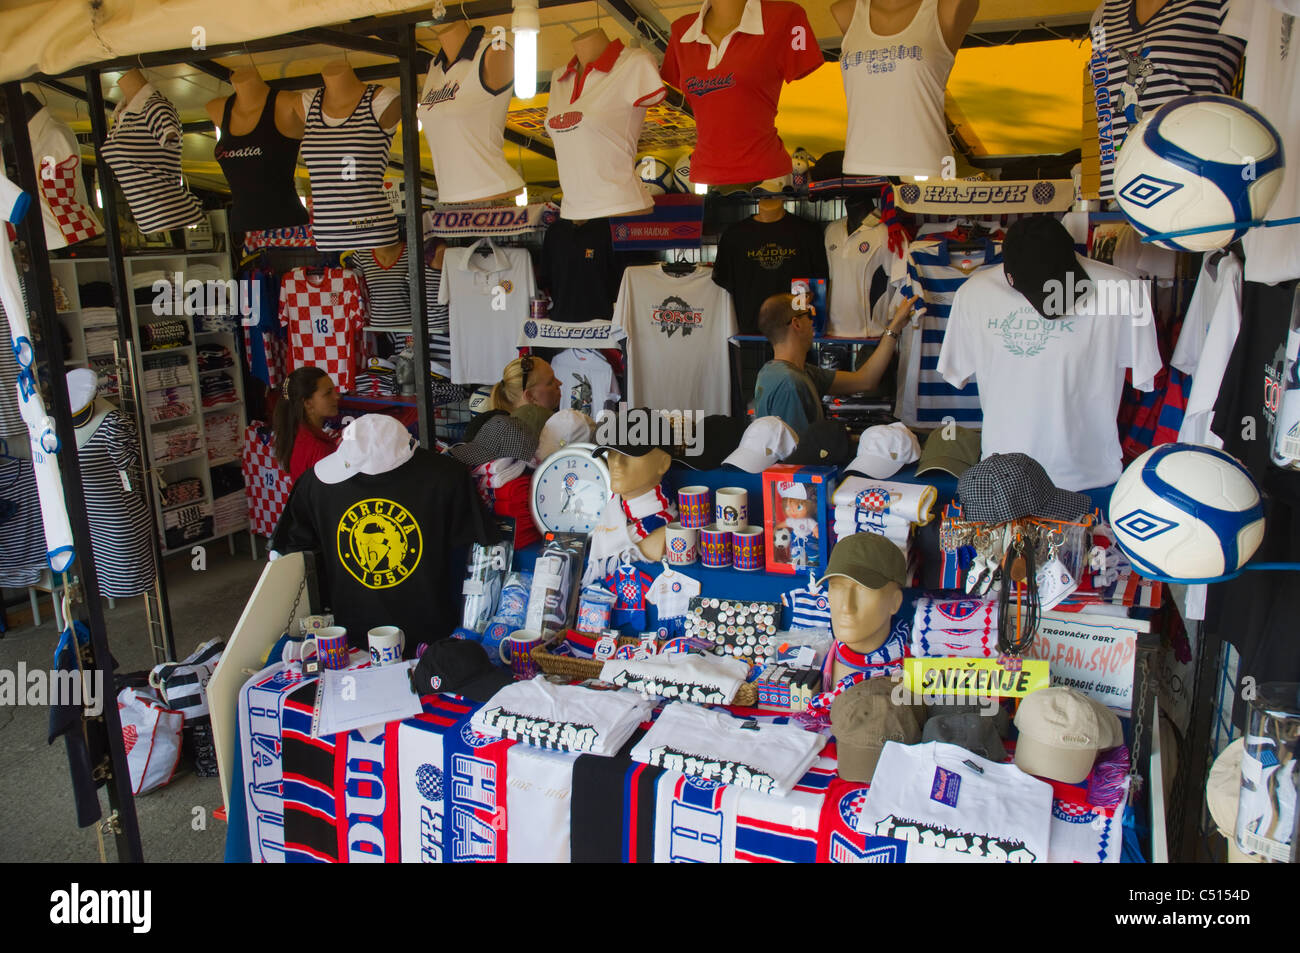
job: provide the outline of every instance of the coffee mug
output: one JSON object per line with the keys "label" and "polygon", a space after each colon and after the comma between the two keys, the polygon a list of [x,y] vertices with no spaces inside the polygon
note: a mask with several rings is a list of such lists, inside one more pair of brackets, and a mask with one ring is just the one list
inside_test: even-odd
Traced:
{"label": "coffee mug", "polygon": [[681,523],[674,522],[667,525],[666,530],[665,556],[669,563],[675,565],[688,565],[694,563],[697,558],[697,539],[698,533],[696,529],[684,527]]}
{"label": "coffee mug", "polygon": [[349,659],[349,653],[346,627],[330,626],[316,630],[313,640],[317,657],[324,668],[334,670],[341,670],[347,667]]}
{"label": "coffee mug", "polygon": [[700,544],[701,562],[703,566],[711,568],[721,568],[730,565],[731,559],[731,532],[721,527],[717,524],[713,524],[700,530]]}
{"label": "coffee mug", "polygon": [[715,508],[715,521],[722,528],[732,531],[748,527],[747,491],[741,488],[731,487],[725,487],[717,490]]}
{"label": "coffee mug", "polygon": [[371,661],[376,665],[382,666],[396,663],[401,661],[404,653],[404,633],[400,628],[393,626],[382,626],[371,629],[367,634]]}
{"label": "coffee mug", "polygon": [[538,668],[531,656],[531,650],[543,643],[543,636],[535,631],[521,629],[511,632],[508,638],[501,641],[498,650],[501,661],[510,666],[516,680],[530,680],[538,674]]}
{"label": "coffee mug", "polygon": [[763,546],[763,530],[759,527],[752,527],[742,530],[738,530],[732,533],[732,564],[735,569],[745,571],[753,571],[762,569],[764,565]]}
{"label": "coffee mug", "polygon": [[680,520],[682,527],[697,529],[708,525],[712,520],[713,515],[709,487],[696,485],[678,489],[678,503]]}

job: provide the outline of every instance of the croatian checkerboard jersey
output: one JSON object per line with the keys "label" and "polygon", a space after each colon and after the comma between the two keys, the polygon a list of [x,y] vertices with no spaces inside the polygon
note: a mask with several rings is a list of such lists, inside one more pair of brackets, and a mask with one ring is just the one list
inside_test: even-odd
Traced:
{"label": "croatian checkerboard jersey", "polygon": [[318,367],[329,375],[341,394],[353,390],[358,336],[364,323],[364,310],[361,283],[356,273],[350,269],[330,268],[318,270],[294,268],[283,276],[280,292],[280,320],[288,335],[289,347],[287,374],[302,366]]}

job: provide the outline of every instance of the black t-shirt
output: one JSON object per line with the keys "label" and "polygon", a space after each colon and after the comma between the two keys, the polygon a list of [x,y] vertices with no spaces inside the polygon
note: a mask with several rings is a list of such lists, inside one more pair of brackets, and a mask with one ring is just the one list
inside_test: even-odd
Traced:
{"label": "black t-shirt", "polygon": [[456,460],[418,447],[410,461],[395,469],[380,475],[359,474],[336,484],[323,483],[310,469],[296,482],[272,543],[278,552],[315,551],[324,601],[333,613],[336,624],[347,628],[350,645],[364,648],[368,629],[391,624],[403,629],[408,657],[419,642],[446,637],[459,623],[459,592],[465,567],[463,548],[473,542],[488,542],[485,512],[468,470]]}
{"label": "black t-shirt", "polygon": [[543,240],[539,283],[550,291],[552,299],[551,320],[581,322],[596,319],[611,319],[622,276],[623,267],[613,249],[608,218],[589,220],[580,224],[561,218],[548,227]]}
{"label": "black t-shirt", "polygon": [[730,292],[734,302],[739,332],[743,334],[758,334],[758,313],[763,301],[775,294],[790,293],[792,279],[828,278],[828,264],[824,246],[822,228],[818,224],[788,213],[778,220],[767,224],[750,217],[729,226],[722,234],[718,246],[713,276],[715,282]]}

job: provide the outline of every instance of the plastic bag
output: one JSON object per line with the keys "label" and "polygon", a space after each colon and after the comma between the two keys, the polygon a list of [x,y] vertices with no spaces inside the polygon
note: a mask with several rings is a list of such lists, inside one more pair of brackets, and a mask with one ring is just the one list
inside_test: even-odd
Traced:
{"label": "plastic bag", "polygon": [[506,541],[489,545],[475,543],[471,549],[467,566],[467,574],[462,589],[464,595],[462,627],[481,633],[496,611],[505,578],[513,556],[513,546]]}
{"label": "plastic bag", "polygon": [[185,717],[181,712],[166,708],[151,692],[126,687],[118,695],[118,705],[133,794],[138,795],[145,794],[166,784],[171,780],[180,758]]}

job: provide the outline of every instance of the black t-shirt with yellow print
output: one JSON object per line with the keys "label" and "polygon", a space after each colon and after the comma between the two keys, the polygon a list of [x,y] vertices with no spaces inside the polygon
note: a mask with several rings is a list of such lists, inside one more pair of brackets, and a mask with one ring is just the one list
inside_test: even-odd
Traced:
{"label": "black t-shirt with yellow print", "polygon": [[335,617],[335,623],[347,628],[350,645],[365,648],[367,631],[377,626],[393,625],[403,629],[408,658],[420,642],[446,637],[459,623],[459,592],[465,568],[465,547],[474,542],[488,542],[486,514],[466,466],[448,457],[417,447],[413,457],[400,467],[380,475],[359,474],[336,484],[323,483],[310,469],[296,482],[272,543],[278,552],[312,551],[317,554],[322,600]]}

